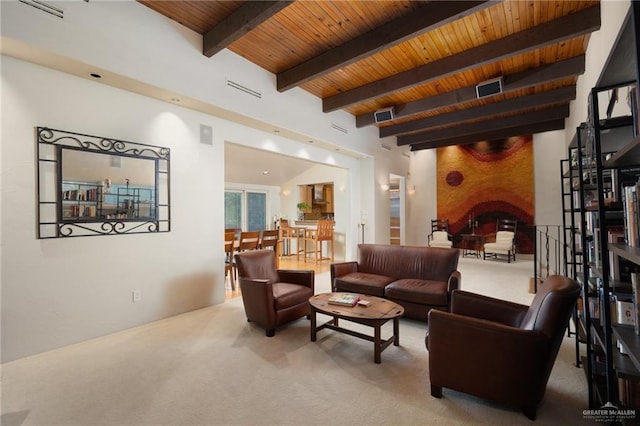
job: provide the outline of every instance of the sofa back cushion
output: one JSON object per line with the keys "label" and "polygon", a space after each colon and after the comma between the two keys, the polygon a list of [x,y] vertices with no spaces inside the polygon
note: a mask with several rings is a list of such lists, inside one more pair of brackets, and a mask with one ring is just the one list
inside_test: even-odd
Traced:
{"label": "sofa back cushion", "polygon": [[447,281],[452,272],[458,268],[459,251],[455,249],[439,248],[416,246],[403,246],[379,244],[359,244],[358,249],[358,268],[360,272],[393,277],[400,279],[415,278],[438,281]]}

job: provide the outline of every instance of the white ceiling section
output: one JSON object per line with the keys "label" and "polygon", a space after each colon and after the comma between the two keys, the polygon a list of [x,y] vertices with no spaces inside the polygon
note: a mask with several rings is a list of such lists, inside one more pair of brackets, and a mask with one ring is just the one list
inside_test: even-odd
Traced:
{"label": "white ceiling section", "polygon": [[248,184],[272,186],[279,186],[283,183],[291,180],[315,165],[316,163],[292,157],[227,142],[225,145],[225,182],[229,183]]}

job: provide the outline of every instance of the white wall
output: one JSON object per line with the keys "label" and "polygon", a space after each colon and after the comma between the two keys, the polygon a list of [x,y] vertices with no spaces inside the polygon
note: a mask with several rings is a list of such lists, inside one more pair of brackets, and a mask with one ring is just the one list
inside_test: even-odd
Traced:
{"label": "white wall", "polygon": [[408,189],[415,189],[415,193],[407,195],[407,221],[409,230],[406,241],[408,245],[427,245],[427,235],[431,232],[431,220],[437,218],[436,156],[436,149],[416,151],[411,154],[411,165],[407,182]]}
{"label": "white wall", "polygon": [[[224,297],[223,252],[211,249],[211,241],[222,241],[223,144],[218,141],[212,146],[199,143],[199,125],[203,123],[219,129],[219,124],[211,117],[3,56],[2,61],[2,105],[11,107],[3,109],[1,134],[2,166],[2,361],[7,361],[223,301]],[[45,126],[77,132],[169,147],[171,151],[171,200],[172,230],[168,233],[36,240],[35,153],[35,126]],[[142,301],[132,304],[132,290],[142,290]]]}
{"label": "white wall", "polygon": [[534,224],[541,225],[562,225],[562,194],[560,160],[567,158],[568,152],[564,144],[564,130],[535,134],[533,140],[534,170]]}

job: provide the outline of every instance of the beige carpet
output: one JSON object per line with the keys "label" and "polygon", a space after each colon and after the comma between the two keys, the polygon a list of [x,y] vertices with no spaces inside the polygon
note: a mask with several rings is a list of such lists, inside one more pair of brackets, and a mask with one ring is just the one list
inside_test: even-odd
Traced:
{"label": "beige carpet", "polygon": [[[2,425],[392,425],[533,424],[517,410],[446,389],[442,399],[432,398],[429,393],[428,354],[424,345],[425,325],[415,321],[401,320],[400,347],[391,346],[382,353],[382,364],[373,364],[372,343],[327,330],[321,331],[317,342],[309,342],[309,321],[302,319],[278,330],[274,338],[265,338],[263,330],[246,322],[241,300],[235,300],[108,336],[2,365]],[[582,410],[586,408],[586,383],[582,370],[574,366],[574,340],[566,337],[557,360],[535,425],[549,425],[591,423],[582,419]],[[532,262],[519,260],[515,264],[466,258],[460,261],[463,288],[527,304],[533,296],[527,293]],[[317,275],[317,293],[329,290],[329,275]],[[383,330],[383,337],[390,334],[390,323]]]}

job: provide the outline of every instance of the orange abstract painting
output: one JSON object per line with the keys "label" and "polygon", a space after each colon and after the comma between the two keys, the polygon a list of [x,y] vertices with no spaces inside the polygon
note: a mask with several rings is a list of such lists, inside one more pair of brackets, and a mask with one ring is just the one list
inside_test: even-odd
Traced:
{"label": "orange abstract painting", "polygon": [[470,223],[477,223],[476,234],[486,235],[489,242],[495,233],[497,219],[515,219],[519,222],[516,237],[517,249],[518,253],[534,253],[531,232],[534,215],[534,194],[533,149],[532,137],[529,135],[493,141],[480,142],[472,144],[437,148],[437,218],[449,220],[450,230],[454,237],[471,232]]}

